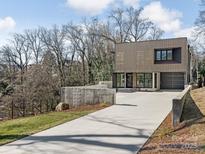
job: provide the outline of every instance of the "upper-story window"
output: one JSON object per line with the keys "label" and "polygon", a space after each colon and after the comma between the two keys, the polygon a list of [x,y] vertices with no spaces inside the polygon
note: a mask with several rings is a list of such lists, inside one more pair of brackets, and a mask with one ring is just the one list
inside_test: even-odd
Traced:
{"label": "upper-story window", "polygon": [[167,60],[167,51],[166,50],[162,50],[161,53],[161,60]]}
{"label": "upper-story window", "polygon": [[172,50],[168,49],[170,50],[156,50],[155,53],[155,60],[158,61],[163,61],[172,60],[173,59],[172,54]]}
{"label": "upper-story window", "polygon": [[172,50],[167,50],[167,60],[173,60],[173,57]]}
{"label": "upper-story window", "polygon": [[155,49],[155,62],[156,64],[165,63],[181,63],[181,48],[173,48],[171,49]]}
{"label": "upper-story window", "polygon": [[156,51],[156,55],[155,60],[161,60],[161,51]]}

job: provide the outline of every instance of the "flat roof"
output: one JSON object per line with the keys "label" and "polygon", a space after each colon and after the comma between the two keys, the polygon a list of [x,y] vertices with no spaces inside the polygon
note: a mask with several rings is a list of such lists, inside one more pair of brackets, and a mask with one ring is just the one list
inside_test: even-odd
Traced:
{"label": "flat roof", "polygon": [[176,38],[168,38],[153,40],[145,40],[133,42],[127,42],[117,43],[115,44],[120,44],[133,43],[137,43],[146,42],[159,41],[166,41],[180,39],[185,39],[187,42],[187,37],[180,37]]}

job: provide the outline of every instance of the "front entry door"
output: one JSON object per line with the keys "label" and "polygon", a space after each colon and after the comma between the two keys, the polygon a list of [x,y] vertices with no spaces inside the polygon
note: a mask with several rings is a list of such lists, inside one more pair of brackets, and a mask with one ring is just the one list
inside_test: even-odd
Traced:
{"label": "front entry door", "polygon": [[133,88],[133,74],[131,73],[126,73],[126,88]]}

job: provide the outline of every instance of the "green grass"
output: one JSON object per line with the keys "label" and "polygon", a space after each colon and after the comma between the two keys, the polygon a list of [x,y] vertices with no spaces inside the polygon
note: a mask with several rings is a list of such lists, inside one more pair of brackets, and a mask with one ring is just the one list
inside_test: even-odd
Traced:
{"label": "green grass", "polygon": [[27,136],[41,131],[55,126],[63,123],[80,117],[88,114],[92,112],[96,111],[96,109],[93,110],[89,109],[91,110],[80,111],[60,112],[53,112],[36,116],[29,117],[16,119],[12,120],[4,121],[0,122],[0,145],[8,143]]}

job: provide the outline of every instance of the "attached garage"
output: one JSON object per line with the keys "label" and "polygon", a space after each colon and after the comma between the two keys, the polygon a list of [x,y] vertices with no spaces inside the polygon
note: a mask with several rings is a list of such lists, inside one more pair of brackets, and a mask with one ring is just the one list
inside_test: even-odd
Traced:
{"label": "attached garage", "polygon": [[160,88],[163,89],[184,89],[185,77],[183,72],[161,72],[160,75]]}

